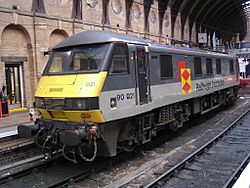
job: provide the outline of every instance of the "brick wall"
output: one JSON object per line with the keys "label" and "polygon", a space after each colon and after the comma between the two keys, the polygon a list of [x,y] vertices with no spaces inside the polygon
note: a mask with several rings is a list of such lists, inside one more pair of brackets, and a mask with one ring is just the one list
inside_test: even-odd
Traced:
{"label": "brick wall", "polygon": [[[0,67],[0,87],[5,84],[5,73],[4,69],[6,61],[2,61],[4,56],[11,57],[15,60],[21,57],[25,57],[28,62],[18,62],[23,66],[24,82],[24,106],[31,107],[38,78],[42,73],[49,57],[43,57],[43,53],[67,37],[84,30],[111,30],[116,32],[127,33],[139,37],[145,38],[156,42],[169,43],[169,39],[171,35],[171,23],[170,8],[167,9],[163,20],[163,29],[161,37],[159,35],[159,26],[158,1],[154,1],[150,7],[148,23],[149,27],[149,33],[144,33],[144,0],[134,0],[131,9],[131,26],[129,29],[125,28],[126,18],[126,7],[125,0],[107,0],[107,14],[109,23],[103,24],[103,0],[82,0],[82,19],[71,19],[72,14],[73,0],[44,0],[44,5],[46,14],[32,12],[32,0],[0,0],[0,54],[1,58]],[[179,24],[175,25],[176,29],[175,40],[181,40],[180,27],[180,14],[177,18]],[[189,32],[188,23],[186,23],[186,30],[184,39],[189,41]],[[194,33],[193,37],[197,36]]]}

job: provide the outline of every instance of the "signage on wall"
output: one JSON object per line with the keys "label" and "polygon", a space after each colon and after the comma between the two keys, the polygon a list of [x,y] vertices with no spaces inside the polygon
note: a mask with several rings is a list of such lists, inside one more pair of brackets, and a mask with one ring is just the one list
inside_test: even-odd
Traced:
{"label": "signage on wall", "polygon": [[201,43],[207,43],[207,33],[198,33],[198,42]]}
{"label": "signage on wall", "polygon": [[141,15],[141,11],[139,6],[135,4],[133,7],[133,9],[132,14],[134,18],[139,19]]}
{"label": "signage on wall", "polygon": [[165,14],[164,19],[164,23],[165,27],[169,27],[170,24],[169,17],[167,14]]}
{"label": "signage on wall", "polygon": [[151,22],[154,23],[155,23],[157,19],[155,10],[151,10],[149,17]]}
{"label": "signage on wall", "polygon": [[112,0],[111,4],[112,8],[112,10],[115,12],[113,13],[120,14],[122,10],[122,6],[120,0]]}
{"label": "signage on wall", "polygon": [[97,0],[86,0],[87,3],[90,8],[95,8],[98,2]]}

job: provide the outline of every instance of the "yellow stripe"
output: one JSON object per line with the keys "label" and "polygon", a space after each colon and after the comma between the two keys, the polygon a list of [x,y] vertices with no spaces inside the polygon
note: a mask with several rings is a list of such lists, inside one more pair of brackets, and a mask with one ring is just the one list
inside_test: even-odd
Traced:
{"label": "yellow stripe", "polygon": [[60,75],[42,76],[39,82],[36,92],[35,96],[40,97],[49,97],[62,98],[69,97],[67,98],[73,97],[71,98],[86,97],[95,97],[99,96],[106,78],[107,74],[107,72],[102,72],[98,73],[88,73],[82,74],[64,75]]}
{"label": "yellow stripe", "polygon": [[29,110],[26,108],[18,108],[14,109],[11,109],[9,110],[11,114],[12,113],[19,112]]}
{"label": "yellow stripe", "polygon": [[[74,122],[80,122],[89,121],[98,123],[102,123],[106,121],[105,120],[102,112],[101,111],[101,110],[80,111],[59,111],[51,110],[49,111],[45,109],[39,109],[39,111],[44,119],[53,120],[63,121]],[[92,116],[89,118],[82,118],[82,114],[89,114]]]}

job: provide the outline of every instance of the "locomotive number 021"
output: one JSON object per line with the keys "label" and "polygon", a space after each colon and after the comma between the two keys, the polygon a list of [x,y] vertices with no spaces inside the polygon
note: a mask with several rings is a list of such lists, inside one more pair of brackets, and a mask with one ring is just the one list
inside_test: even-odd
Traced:
{"label": "locomotive number 021", "polygon": [[94,87],[96,85],[95,82],[86,82],[86,87]]}

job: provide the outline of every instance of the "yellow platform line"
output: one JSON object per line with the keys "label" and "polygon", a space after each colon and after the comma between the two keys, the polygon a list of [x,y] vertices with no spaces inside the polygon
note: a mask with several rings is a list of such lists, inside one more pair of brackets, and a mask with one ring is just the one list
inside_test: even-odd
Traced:
{"label": "yellow platform line", "polygon": [[26,108],[17,108],[15,109],[10,109],[10,113],[12,113],[24,111],[29,110]]}

